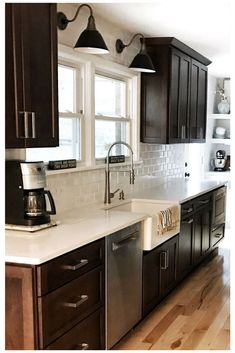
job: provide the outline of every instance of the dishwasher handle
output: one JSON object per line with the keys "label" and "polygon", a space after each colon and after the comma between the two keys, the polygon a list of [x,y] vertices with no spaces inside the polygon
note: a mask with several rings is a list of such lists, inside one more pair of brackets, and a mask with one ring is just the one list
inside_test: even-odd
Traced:
{"label": "dishwasher handle", "polygon": [[116,242],[112,242],[112,246],[111,244],[112,250],[113,252],[116,251],[121,248],[127,245],[133,241],[135,241],[137,238],[138,232],[131,234],[130,236],[126,238]]}

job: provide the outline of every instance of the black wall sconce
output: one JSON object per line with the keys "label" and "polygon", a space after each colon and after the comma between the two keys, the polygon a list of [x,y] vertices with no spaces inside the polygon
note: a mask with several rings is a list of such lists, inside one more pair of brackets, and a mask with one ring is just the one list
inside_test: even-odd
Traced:
{"label": "black wall sconce", "polygon": [[105,43],[103,38],[96,28],[92,8],[87,4],[81,4],[78,8],[73,18],[69,20],[63,12],[57,12],[57,25],[60,30],[66,29],[67,25],[71,22],[75,21],[82,7],[87,7],[90,11],[90,15],[88,21],[87,27],[80,35],[74,47],[77,51],[85,53],[94,54],[105,54],[110,53]]}
{"label": "black wall sconce", "polygon": [[136,33],[132,38],[128,44],[124,44],[121,39],[117,39],[116,44],[116,50],[118,53],[122,53],[123,49],[131,45],[134,39],[138,36],[140,36],[141,47],[140,51],[134,58],[132,62],[129,67],[130,68],[136,71],[148,73],[152,73],[156,72],[156,71],[153,64],[151,59],[147,53],[144,36],[140,33]]}

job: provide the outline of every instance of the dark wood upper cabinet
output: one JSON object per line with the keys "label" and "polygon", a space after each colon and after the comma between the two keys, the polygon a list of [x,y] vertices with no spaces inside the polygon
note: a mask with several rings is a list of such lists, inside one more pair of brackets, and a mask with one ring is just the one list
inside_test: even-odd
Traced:
{"label": "dark wood upper cabinet", "polygon": [[56,4],[37,3],[17,4],[9,4],[6,4],[6,148],[47,147],[58,146],[58,112],[57,61],[57,37],[56,14]]}
{"label": "dark wood upper cabinet", "polygon": [[207,94],[207,66],[212,62],[174,38],[146,38],[147,50],[156,68],[156,73],[152,74],[142,74],[141,85],[141,141],[147,143],[177,143],[204,142],[206,133],[206,116]]}

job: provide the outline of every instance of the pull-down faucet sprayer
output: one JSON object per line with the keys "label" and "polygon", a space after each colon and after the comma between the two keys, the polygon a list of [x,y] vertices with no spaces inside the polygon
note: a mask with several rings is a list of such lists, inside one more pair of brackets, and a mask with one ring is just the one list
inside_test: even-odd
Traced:
{"label": "pull-down faucet sprayer", "polygon": [[[111,198],[113,198],[115,193],[111,193],[110,188],[110,174],[109,159],[110,153],[112,149],[114,146],[119,144],[124,145],[130,150],[131,154],[131,165],[130,170],[127,171],[130,173],[130,184],[134,184],[135,176],[134,170],[133,167],[133,151],[131,147],[128,143],[121,141],[116,141],[118,142],[114,142],[109,148],[107,155],[107,162],[105,172],[105,190],[104,203],[106,204],[110,204],[111,202]],[[112,172],[124,172],[127,170],[112,170]]]}

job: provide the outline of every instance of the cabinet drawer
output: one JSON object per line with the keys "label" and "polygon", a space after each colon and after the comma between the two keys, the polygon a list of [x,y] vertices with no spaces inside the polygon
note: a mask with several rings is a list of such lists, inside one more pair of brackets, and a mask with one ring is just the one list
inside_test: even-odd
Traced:
{"label": "cabinet drawer", "polygon": [[103,308],[102,308],[89,316],[58,339],[47,347],[46,349],[51,350],[95,350],[104,349],[104,312]]}
{"label": "cabinet drawer", "polygon": [[94,269],[52,292],[38,299],[39,320],[40,334],[41,341],[40,342],[40,348],[44,347],[57,338],[76,324],[104,304],[104,264],[99,267]]}
{"label": "cabinet drawer", "polygon": [[214,229],[218,227],[221,224],[225,222],[226,214],[226,187],[222,187],[214,191],[213,196],[213,208],[212,225],[212,229]]}
{"label": "cabinet drawer", "polygon": [[206,194],[205,194],[199,197],[194,200],[194,209],[197,210],[209,205],[212,204],[212,193],[208,193]]}
{"label": "cabinet drawer", "polygon": [[187,202],[181,205],[181,218],[185,217],[192,214],[194,211],[194,206],[193,201],[188,201],[190,202]]}
{"label": "cabinet drawer", "polygon": [[221,225],[221,226],[214,230],[211,234],[211,246],[215,246],[224,236],[224,231],[225,225]]}
{"label": "cabinet drawer", "polygon": [[37,267],[37,279],[38,285],[37,292],[38,296],[41,296],[55,289],[76,278],[80,275],[98,266],[104,262],[104,239],[101,239],[92,243],[70,252],[57,258],[50,261],[42,265]]}

